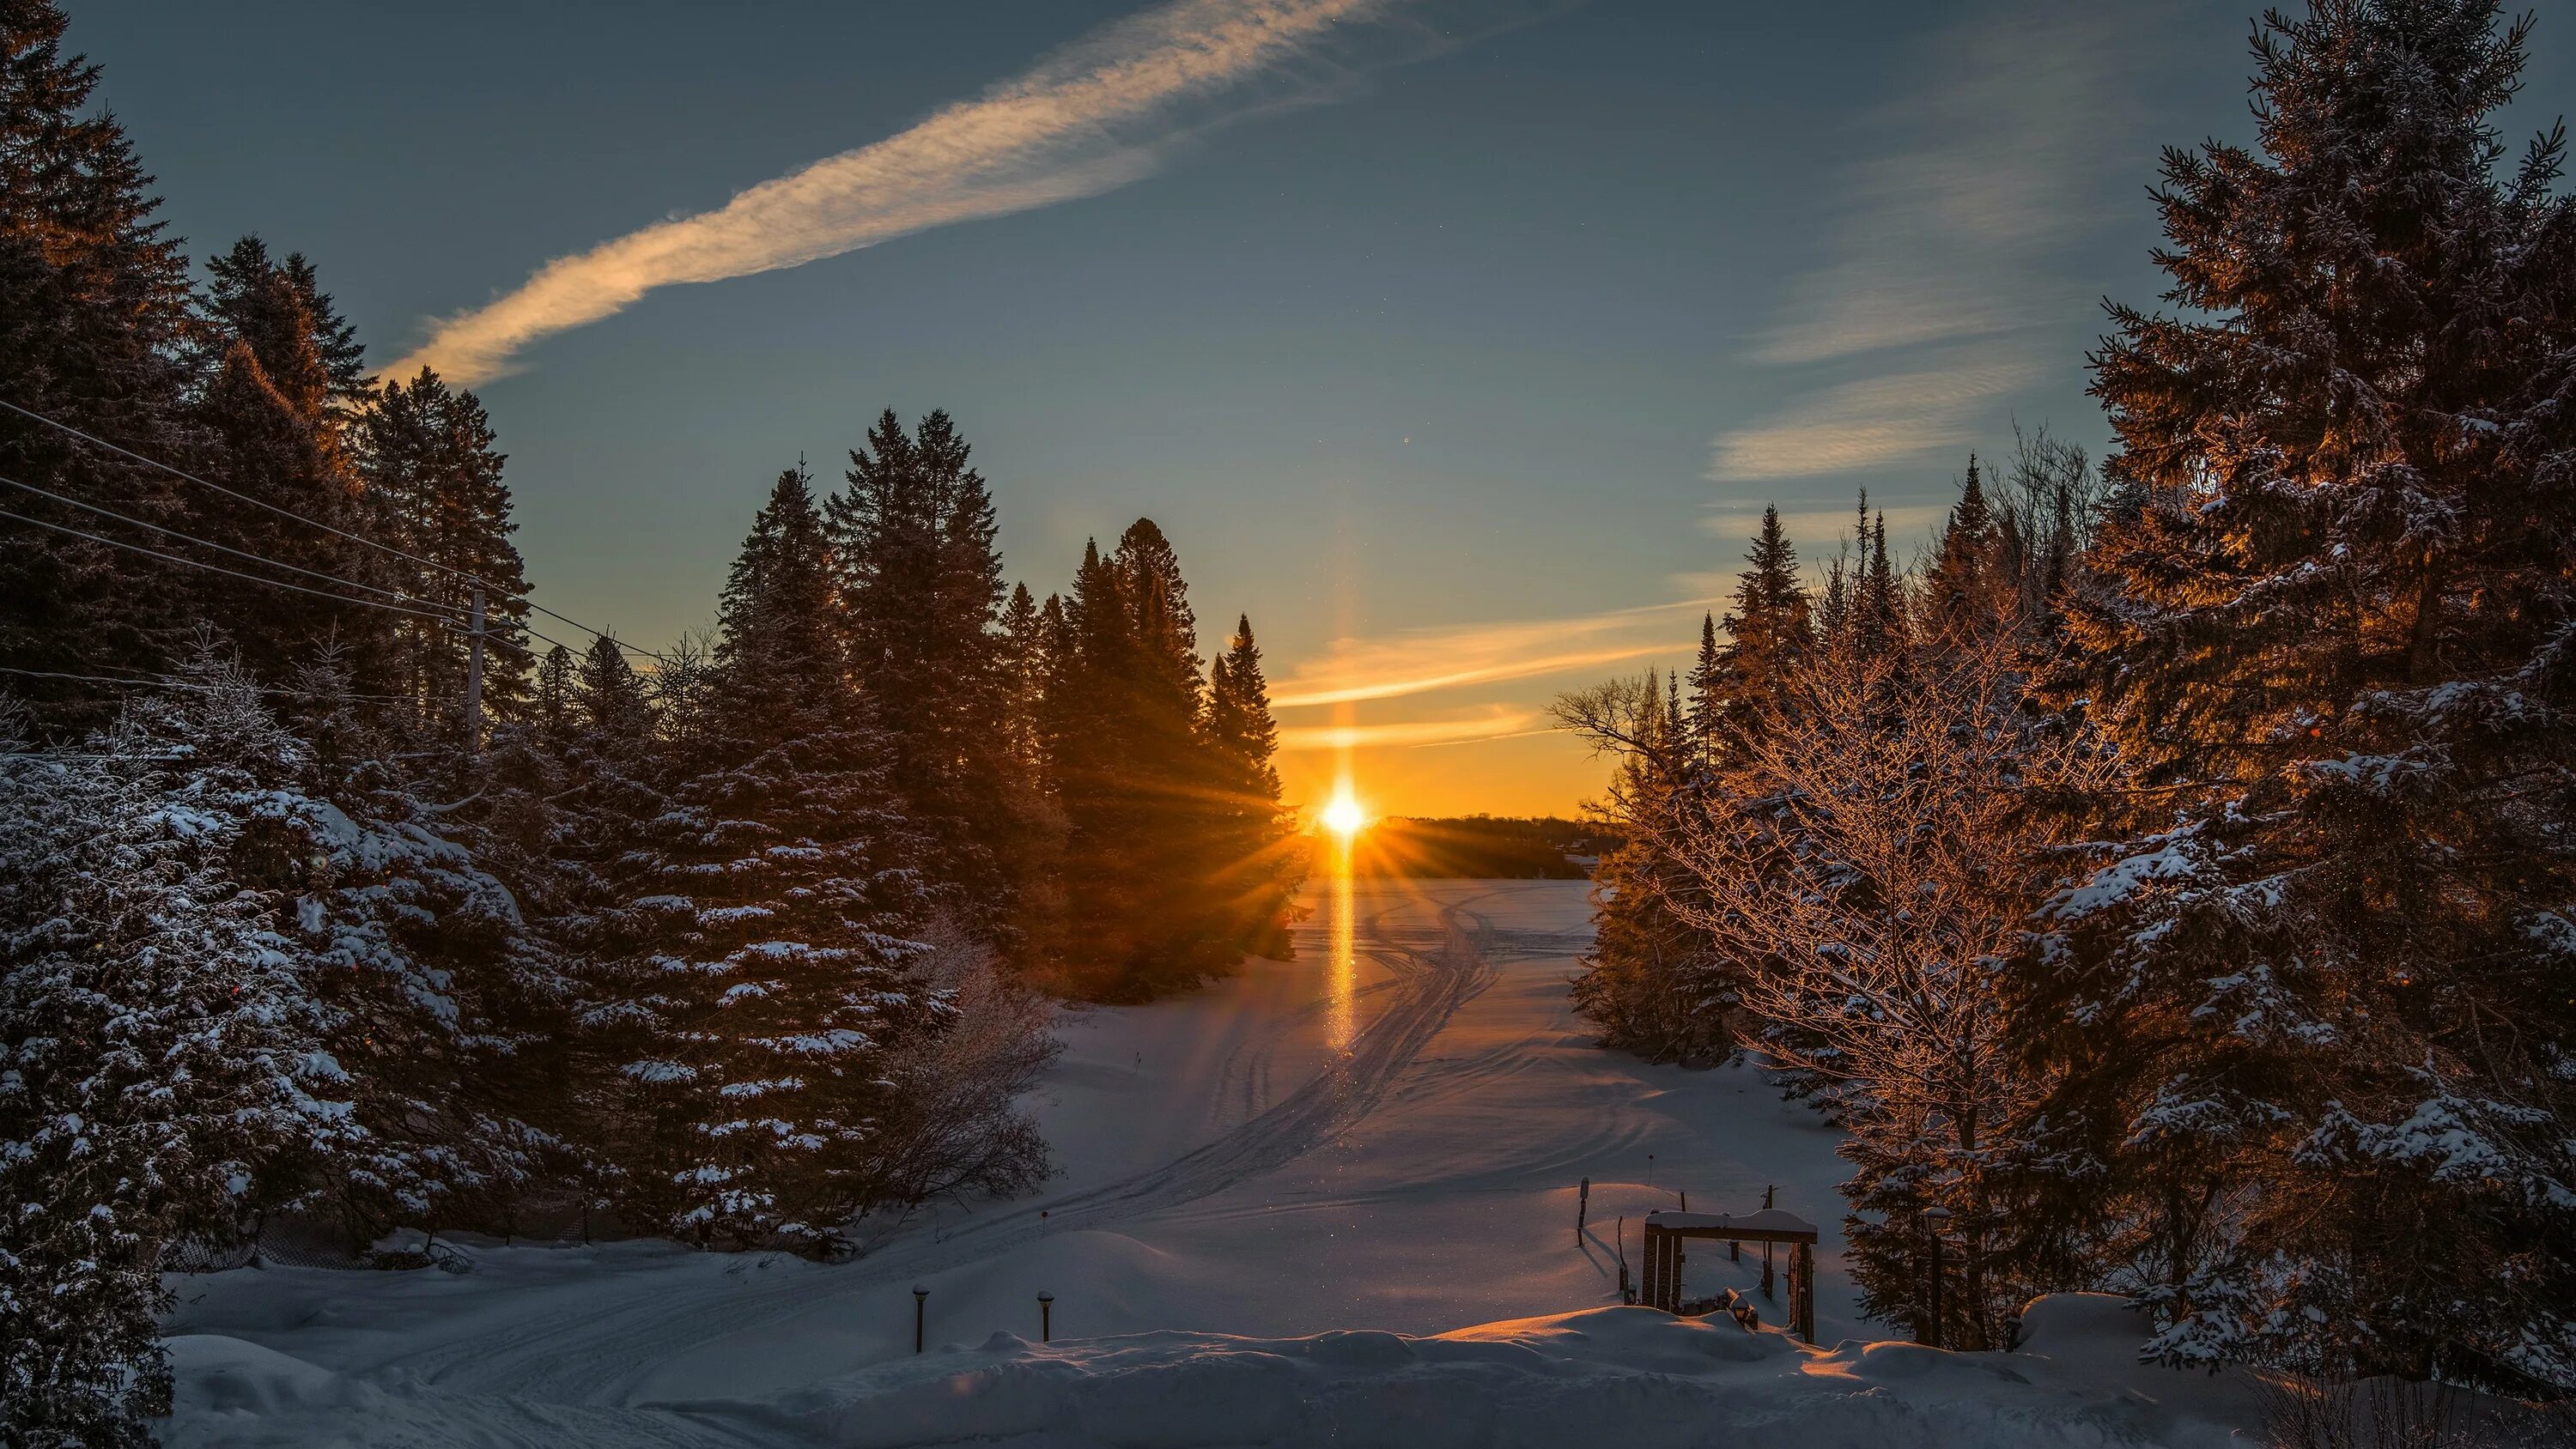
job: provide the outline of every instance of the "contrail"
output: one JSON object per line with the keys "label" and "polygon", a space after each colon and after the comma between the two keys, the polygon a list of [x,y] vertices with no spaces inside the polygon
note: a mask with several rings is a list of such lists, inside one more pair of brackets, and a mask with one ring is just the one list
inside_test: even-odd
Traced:
{"label": "contrail", "polygon": [[1011,213],[1105,192],[1152,172],[1163,148],[1191,129],[1180,111],[1306,58],[1337,28],[1374,19],[1400,0],[1176,0],[1093,33],[977,99],[949,106],[894,137],[832,156],[740,193],[722,208],[654,225],[544,265],[514,292],[438,323],[429,340],[389,370],[397,378],[429,365],[463,386],[505,374],[514,355],[535,340],[610,316],[662,285],[719,280],[803,264],[937,226]]}

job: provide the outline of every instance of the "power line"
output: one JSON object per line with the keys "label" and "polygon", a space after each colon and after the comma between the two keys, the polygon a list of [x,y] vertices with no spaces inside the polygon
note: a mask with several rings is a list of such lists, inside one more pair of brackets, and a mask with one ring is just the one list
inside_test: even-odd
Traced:
{"label": "power line", "polygon": [[452,608],[403,594],[397,591],[302,567],[196,537],[165,526],[116,512],[1,475],[0,483],[21,489],[88,512],[149,529],[194,544],[274,567],[356,589],[431,608]]}
{"label": "power line", "polygon": [[[221,687],[162,677],[125,678],[0,666],[0,674],[103,684],[172,688],[204,692],[218,692]],[[358,701],[412,704],[417,702],[400,696],[351,694],[340,697]],[[259,694],[305,697],[308,692],[291,689],[251,685],[246,687]]]}
{"label": "power line", "polygon": [[327,599],[340,603],[373,608],[435,620],[443,625],[452,626],[455,620],[450,615],[373,600],[356,598],[239,571],[91,533],[64,525],[0,510],[0,518],[10,519],[153,557],[229,576]]}
{"label": "power line", "polygon": [[[512,596],[474,574],[335,527],[198,476],[161,461],[104,440],[71,425],[0,398],[0,407],[171,475],[345,539],[478,584],[495,593]],[[614,640],[612,635],[528,600],[522,600],[532,609],[599,637],[610,638],[617,647],[667,664],[668,660],[653,651]]]}
{"label": "power line", "polygon": [[[151,529],[178,539],[263,564],[349,587],[383,595],[410,604],[423,605],[426,609],[447,611],[423,616],[436,618],[451,625],[456,622],[455,606],[444,605],[322,572],[301,567],[195,537],[164,526],[128,516],[20,482],[0,475],[0,483],[20,488],[62,503],[120,521]],[[0,512],[0,517],[16,518],[122,547],[132,548],[156,557],[167,558],[264,583],[293,588],[300,586],[238,573],[188,559],[151,550],[14,514]],[[577,653],[572,647],[537,630],[523,621],[511,621],[520,630],[551,645]],[[485,636],[507,646],[508,642],[504,635],[488,628]],[[323,591],[306,589],[302,591],[329,598],[341,598]],[[367,599],[342,599],[348,603],[373,604]],[[611,642],[621,648],[632,648],[611,638]],[[659,660],[660,656],[638,649],[637,653],[644,653]],[[534,651],[521,646],[521,652],[533,655]],[[422,610],[396,610],[418,614]]]}

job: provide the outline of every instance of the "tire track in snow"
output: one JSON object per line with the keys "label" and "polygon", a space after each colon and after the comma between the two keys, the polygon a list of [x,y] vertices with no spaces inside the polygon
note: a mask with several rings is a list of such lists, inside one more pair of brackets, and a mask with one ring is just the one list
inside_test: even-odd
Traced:
{"label": "tire track in snow", "polygon": [[1487,891],[1440,904],[1437,943],[1426,933],[1388,931],[1383,923],[1395,906],[1356,923],[1372,954],[1398,973],[1387,1007],[1358,1032],[1348,1052],[1250,1120],[1156,1169],[1075,1193],[1039,1200],[968,1223],[943,1237],[902,1239],[856,1262],[756,1286],[651,1284],[621,1308],[560,1313],[401,1361],[444,1387],[577,1402],[621,1403],[662,1364],[699,1345],[821,1309],[868,1290],[995,1256],[1043,1234],[1101,1228],[1201,1199],[1286,1165],[1364,1120],[1457,1009],[1489,986],[1497,975],[1488,951],[1500,943],[1490,920],[1466,908]]}

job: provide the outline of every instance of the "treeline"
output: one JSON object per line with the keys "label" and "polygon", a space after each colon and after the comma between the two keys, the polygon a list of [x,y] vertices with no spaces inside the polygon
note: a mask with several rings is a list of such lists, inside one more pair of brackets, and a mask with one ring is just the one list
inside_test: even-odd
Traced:
{"label": "treeline", "polygon": [[1351,842],[1351,870],[1358,876],[1403,879],[1584,879],[1589,871],[1583,858],[1598,855],[1600,830],[1582,823],[1550,817],[1515,818],[1478,815],[1447,818],[1385,817],[1372,823]]}
{"label": "treeline", "polygon": [[1611,810],[1630,841],[1602,865],[1599,944],[1575,993],[1611,1045],[1705,1061],[1750,1044],[1847,1133],[1850,1262],[1870,1312],[1947,1347],[2001,1347],[2030,1295],[2069,1288],[2124,1292],[2147,1310],[2147,1353],[2174,1362],[2248,1361],[2336,1379],[2388,1374],[2546,1397],[2576,1389],[2576,538],[2576,207],[2558,193],[2558,130],[2508,167],[2491,118],[2516,87],[2526,33],[2483,0],[2316,6],[2257,31],[2259,146],[2168,152],[2160,191],[2174,315],[2117,307],[2090,370],[2119,442],[2099,471],[2066,445],[2027,438],[2001,481],[1970,464],[1955,507],[1924,558],[1892,561],[1884,521],[1867,513],[1814,588],[1769,514],[1732,600],[1685,679],[1624,681],[1562,700],[1561,714],[1621,757]]}
{"label": "treeline", "polygon": [[501,454],[482,404],[430,372],[379,382],[312,262],[245,238],[194,273],[123,133],[90,103],[98,71],[62,49],[63,15],[45,0],[0,0],[0,709],[0,1253],[0,1419],[12,1444],[138,1444],[167,1387],[154,1334],[165,1253],[244,1242],[282,1214],[336,1225],[359,1247],[398,1227],[507,1233],[592,1216],[702,1244],[850,1252],[936,1194],[1022,1191],[1048,1174],[1045,1144],[1014,1103],[1054,1053],[1044,990],[1129,999],[1185,986],[1257,950],[1278,952],[1299,866],[1279,798],[1263,667],[1247,620],[1205,662],[1176,556],[1151,521],[1086,554],[1062,595],[1005,587],[990,493],[950,418],[878,419],[833,487],[787,468],[750,523],[708,636],[648,651],[531,603]]}

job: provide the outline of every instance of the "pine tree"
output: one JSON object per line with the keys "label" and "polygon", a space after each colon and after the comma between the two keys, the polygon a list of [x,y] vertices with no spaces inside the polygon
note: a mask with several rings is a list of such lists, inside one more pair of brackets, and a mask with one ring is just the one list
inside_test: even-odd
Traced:
{"label": "pine tree", "polygon": [[[180,348],[191,327],[186,256],[155,215],[159,203],[119,124],[91,106],[99,68],[61,49],[67,20],[52,0],[0,0],[0,367],[9,402],[153,457],[180,456],[185,434]],[[195,618],[192,570],[34,525],[0,519],[0,665],[85,676],[163,666],[184,648]],[[170,527],[183,527],[186,504],[179,481],[14,413],[0,413],[0,476]],[[16,679],[48,734],[74,733],[110,720],[121,692],[71,681]],[[153,536],[15,488],[0,487],[0,510],[68,528],[143,542]]]}
{"label": "pine tree", "polygon": [[428,563],[407,566],[402,591],[446,615],[446,621],[399,616],[400,692],[414,701],[423,718],[458,727],[471,645],[467,622],[477,581],[484,587],[483,709],[488,719],[513,721],[528,709],[532,660],[525,627],[529,608],[522,561],[512,542],[511,495],[502,478],[504,462],[486,413],[474,393],[453,390],[426,366],[409,382],[388,382],[364,417],[363,462],[371,493],[375,536]]}
{"label": "pine tree", "polygon": [[1208,853],[1223,834],[1240,779],[1206,735],[1207,687],[1199,672],[1194,620],[1175,554],[1156,524],[1138,519],[1106,558],[1090,543],[1069,597],[1040,611],[1049,636],[1045,744],[1067,830],[1063,871],[1074,990],[1116,999],[1142,999],[1232,968],[1246,949],[1241,921],[1210,906],[1217,889]]}
{"label": "pine tree", "polygon": [[840,641],[826,524],[801,467],[779,476],[726,585],[712,680],[712,725],[649,848],[624,912],[656,918],[645,946],[612,966],[631,1009],[615,1027],[631,1054],[621,1064],[654,1129],[628,1164],[642,1205],[699,1242],[830,1244],[849,1217],[878,1203],[887,1188],[878,1154],[884,1053],[928,1025],[937,1006],[908,978],[905,932],[921,913],[920,842],[910,835],[890,783],[891,747],[850,682]]}
{"label": "pine tree", "polygon": [[2551,192],[2562,149],[2553,131],[2508,173],[2491,118],[2516,87],[2526,36],[2487,0],[2332,3],[2257,30],[2259,146],[2167,152],[2161,193],[2175,317],[2115,306],[2093,383],[2118,432],[2119,507],[2093,551],[2075,615],[2094,710],[2157,792],[2145,839],[2056,907],[2069,937],[2042,981],[2041,1004],[2061,1013],[2063,1159],[2111,1182],[2091,1223],[2152,1287],[2157,1352],[2182,1359],[2255,1358],[2328,1373],[2385,1373],[2561,1392],[2576,1384],[2576,1161],[2570,1154],[2576,872],[2566,827],[2576,796],[2569,482],[2570,206]]}
{"label": "pine tree", "polygon": [[1858,649],[1868,654],[1893,657],[1907,643],[1907,619],[1901,587],[1888,553],[1884,511],[1864,521],[1864,550],[1853,593],[1851,625]]}
{"label": "pine tree", "polygon": [[1606,796],[1591,809],[1620,842],[1597,865],[1590,894],[1595,938],[1570,991],[1577,1009],[1600,1030],[1599,1044],[1657,1060],[1710,1066],[1732,1051],[1731,990],[1701,931],[1681,918],[1676,905],[1695,889],[1673,855],[1673,842],[1683,834],[1702,782],[1697,741],[1680,717],[1674,684],[1652,672],[1561,697],[1553,707],[1560,722],[1618,760]]}
{"label": "pine tree", "polygon": [[1922,580],[1922,604],[1926,633],[1956,633],[1986,626],[2011,612],[2009,604],[1998,595],[2000,575],[1998,522],[1985,497],[1978,461],[1971,454],[1958,503],[1953,507],[1936,545],[1934,557]]}
{"label": "pine tree", "polygon": [[207,309],[217,324],[217,335],[246,342],[274,384],[303,410],[344,414],[372,401],[375,388],[364,366],[364,348],[329,294],[320,289],[317,268],[299,252],[274,263],[263,240],[254,236],[241,238],[227,254],[210,259]]}
{"label": "pine tree", "polygon": [[[300,255],[274,262],[260,239],[250,236],[210,262],[205,321],[196,340],[214,367],[196,410],[206,470],[240,497],[204,490],[189,492],[189,533],[285,568],[248,567],[248,572],[308,588],[384,602],[416,591],[393,556],[352,540],[384,531],[352,452],[357,407],[370,397],[361,348],[308,261]],[[328,650],[358,694],[384,695],[398,687],[397,624],[417,618],[217,574],[196,575],[202,615],[232,633],[246,663],[263,679],[279,683]],[[209,560],[240,569],[234,557]]]}
{"label": "pine tree", "polygon": [[1018,853],[1014,769],[1007,753],[998,611],[1004,599],[994,510],[985,484],[947,412],[933,411],[910,436],[890,409],[869,432],[866,447],[851,450],[846,490],[827,505],[851,669],[892,731],[894,782],[937,852],[929,870],[950,891],[949,905],[985,926],[1007,918],[1012,880],[1002,861]]}
{"label": "pine tree", "polygon": [[[301,587],[294,590],[211,572],[195,576],[202,614],[230,633],[256,678],[277,686],[326,648],[341,652],[361,693],[387,689],[394,613],[322,594],[361,598],[398,580],[382,568],[383,557],[329,531],[356,533],[365,527],[361,482],[344,445],[342,425],[328,410],[328,376],[309,336],[310,317],[290,288],[244,298],[238,312],[250,335],[215,334],[223,352],[194,413],[205,439],[206,469],[229,489],[266,507],[207,490],[190,491],[187,533],[286,567],[274,570],[227,556],[208,561]],[[250,340],[266,332],[277,374]],[[262,316],[258,301],[274,302],[288,314],[283,320]]]}
{"label": "pine tree", "polygon": [[1713,719],[1754,718],[1756,705],[1780,700],[1790,675],[1812,650],[1811,607],[1797,577],[1796,555],[1773,505],[1767,507],[1733,596],[1734,608],[1723,621],[1730,641],[1715,657],[1716,672],[1703,696],[1703,712]]}
{"label": "pine tree", "polygon": [[1212,664],[1204,733],[1215,759],[1214,830],[1211,894],[1222,916],[1220,928],[1234,948],[1284,958],[1290,950],[1286,924],[1302,874],[1288,847],[1293,834],[1291,814],[1282,807],[1280,778],[1272,761],[1278,742],[1259,650],[1247,615],[1240,616],[1226,653]]}
{"label": "pine tree", "polygon": [[1715,614],[1704,613],[1699,644],[1689,678],[1692,704],[1688,722],[1696,763],[1705,768],[1713,758],[1722,726],[1726,700],[1723,652],[1718,642]]}
{"label": "pine tree", "polygon": [[570,725],[574,703],[576,666],[571,651],[560,643],[550,647],[538,665],[531,722],[548,743],[558,742]]}
{"label": "pine tree", "polygon": [[1001,745],[1019,778],[1032,783],[1043,777],[1045,765],[1041,735],[1049,637],[1046,617],[1025,584],[1015,584],[998,622],[997,660]]}
{"label": "pine tree", "polygon": [[205,677],[206,690],[143,697],[115,728],[68,757],[29,753],[17,729],[0,728],[0,937],[0,1190],[12,1207],[0,1217],[0,1439],[27,1445],[150,1445],[149,1417],[167,1412],[170,1383],[155,1320],[170,1300],[159,1276],[164,1250],[187,1239],[229,1242],[319,1159],[339,1156],[359,1133],[346,1114],[347,1078],[325,1047],[329,1013],[310,991],[315,961],[294,922],[303,837],[284,784],[301,748],[270,721],[245,675],[228,668]]}

